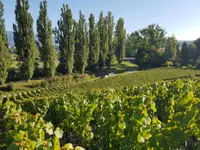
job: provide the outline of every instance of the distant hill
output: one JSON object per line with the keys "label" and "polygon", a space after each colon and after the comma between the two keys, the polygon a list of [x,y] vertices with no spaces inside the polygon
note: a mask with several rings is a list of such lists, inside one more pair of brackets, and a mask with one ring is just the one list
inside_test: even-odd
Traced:
{"label": "distant hill", "polygon": [[[14,45],[13,32],[11,31],[7,31],[7,35],[9,44],[9,46],[13,47]],[[184,42],[183,40],[179,40],[181,41],[178,41],[180,47],[182,47],[182,46]],[[186,40],[185,42],[189,43],[187,44],[191,44],[194,42],[192,41],[188,41]],[[53,43],[55,44],[55,39],[53,39]],[[36,39],[37,41],[37,37],[35,37]]]}
{"label": "distant hill", "polygon": [[6,31],[7,36],[8,40],[9,46],[13,47],[14,45],[13,32],[11,31]]}
{"label": "distant hill", "polygon": [[179,41],[178,42],[180,47],[182,47],[183,43],[185,42],[189,45],[193,43],[195,41],[190,41],[186,40],[186,41],[181,40]]}
{"label": "distant hill", "polygon": [[[13,32],[11,31],[6,31],[6,32],[8,39],[9,46],[14,47],[14,39]],[[55,40],[54,37],[52,42],[55,44]],[[38,39],[36,35],[35,37],[36,41]]]}

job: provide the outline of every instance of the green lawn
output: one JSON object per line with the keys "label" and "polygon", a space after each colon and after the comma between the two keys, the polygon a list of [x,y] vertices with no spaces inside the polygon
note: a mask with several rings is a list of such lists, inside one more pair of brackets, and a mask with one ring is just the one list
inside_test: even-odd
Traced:
{"label": "green lawn", "polygon": [[133,71],[138,69],[138,66],[137,65],[130,62],[124,62],[121,64],[116,63],[111,66],[111,72],[116,73],[121,73],[129,71]]}
{"label": "green lawn", "polygon": [[119,64],[116,62],[115,63],[111,65],[110,69],[109,69],[106,67],[102,70],[96,72],[96,76],[100,76],[111,73],[117,74],[131,71],[138,70],[138,66],[137,65],[130,62],[124,62],[126,61],[122,62],[123,63]]}

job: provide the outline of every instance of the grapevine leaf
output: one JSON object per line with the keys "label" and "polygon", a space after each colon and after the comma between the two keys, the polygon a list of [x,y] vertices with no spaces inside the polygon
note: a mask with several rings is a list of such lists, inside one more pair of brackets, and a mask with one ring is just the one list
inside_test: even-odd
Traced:
{"label": "grapevine leaf", "polygon": [[53,133],[53,126],[51,122],[50,122],[46,124],[45,127],[46,132],[50,135],[54,134]]}
{"label": "grapevine leaf", "polygon": [[66,144],[62,147],[62,149],[73,150],[74,148],[72,144],[70,143]]}
{"label": "grapevine leaf", "polygon": [[137,141],[140,143],[144,143],[145,141],[146,140],[142,137],[141,133],[138,133],[137,137]]}
{"label": "grapevine leaf", "polygon": [[75,147],[75,150],[85,150],[85,149],[79,146]]}
{"label": "grapevine leaf", "polygon": [[62,138],[63,134],[63,133],[62,129],[58,128],[56,128],[56,131],[55,129],[54,134],[57,136],[55,137]]}

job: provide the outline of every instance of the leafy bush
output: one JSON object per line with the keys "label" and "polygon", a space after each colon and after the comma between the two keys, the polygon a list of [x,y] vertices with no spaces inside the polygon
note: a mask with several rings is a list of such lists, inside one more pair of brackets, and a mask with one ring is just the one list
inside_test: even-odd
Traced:
{"label": "leafy bush", "polygon": [[190,64],[188,65],[187,65],[186,69],[193,69],[194,67]]}
{"label": "leafy bush", "polygon": [[46,88],[50,85],[49,84],[48,81],[45,80],[41,82],[41,87]]}
{"label": "leafy bush", "polygon": [[[72,145],[73,144],[66,144],[61,148],[60,142],[59,140],[63,135],[63,131],[59,128],[54,129],[54,126],[49,122],[45,122],[43,118],[38,114],[32,115],[22,111],[20,107],[15,104],[11,102],[7,102],[4,107],[5,107],[6,113],[4,117],[4,121],[6,125],[6,132],[6,139],[5,137],[6,145],[8,150],[23,149],[35,150],[36,149],[52,149],[56,150],[69,147],[69,146],[73,149],[74,149]],[[76,149],[82,147],[77,147]],[[83,147],[82,150],[84,150]]]}
{"label": "leafy bush", "polygon": [[6,87],[8,91],[14,91],[15,89],[14,85],[11,83],[9,83]]}
{"label": "leafy bush", "polygon": [[[43,114],[47,122],[51,121],[55,127],[56,125],[63,130],[63,138],[59,139],[64,143],[69,142],[80,145],[89,149],[123,149],[121,150],[138,149],[144,150],[149,149],[199,149],[200,128],[199,124],[200,120],[200,96],[199,92],[200,88],[200,80],[196,78],[188,79],[174,81],[160,82],[149,85],[137,86],[121,89],[123,90],[113,90],[101,92],[95,92],[83,94],[62,94],[56,98],[50,98],[45,100],[41,98],[41,102],[36,100],[26,102],[26,106],[35,106],[38,112]],[[24,107],[24,111],[33,111]],[[42,101],[44,105],[40,105]],[[30,112],[34,114],[36,112]]]}
{"label": "leafy bush", "polygon": [[196,69],[200,69],[200,60],[199,58],[196,62]]}
{"label": "leafy bush", "polygon": [[169,61],[165,62],[166,63],[162,66],[166,67],[170,67],[173,66],[173,62]]}

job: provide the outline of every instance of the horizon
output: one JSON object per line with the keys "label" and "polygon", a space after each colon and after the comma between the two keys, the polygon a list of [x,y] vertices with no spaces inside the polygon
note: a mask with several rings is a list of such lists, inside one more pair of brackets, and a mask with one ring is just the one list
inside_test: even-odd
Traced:
{"label": "horizon", "polygon": [[[111,0],[107,2],[106,0],[95,0],[97,1],[87,0],[83,2],[85,3],[80,2],[78,3],[72,0],[57,0],[56,3],[52,0],[48,0],[48,15],[52,23],[52,28],[57,27],[57,22],[60,17],[60,10],[63,3],[68,4],[73,14],[74,19],[78,21],[79,10],[81,10],[85,16],[87,21],[90,13],[94,13],[96,21],[97,22],[100,11],[103,11],[105,16],[109,10],[113,13],[115,19],[115,23],[121,16],[125,21],[125,26],[127,33],[131,33],[142,28],[146,27],[151,24],[157,24],[166,30],[167,35],[174,35],[180,41],[193,41],[200,37],[200,14],[200,9],[198,9],[200,2],[199,0],[184,0],[180,2],[179,0],[170,0],[166,1],[152,0],[151,2],[144,0],[138,2],[129,0],[124,1],[116,0]],[[15,16],[14,11],[16,2],[15,0],[3,1],[5,11],[4,16],[6,24],[6,31],[13,31],[12,28],[13,23],[15,23]],[[40,0],[29,0],[30,7],[30,11],[33,17],[34,21],[34,31],[36,34],[36,20],[38,16],[39,12],[39,6]]]}

